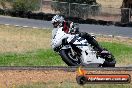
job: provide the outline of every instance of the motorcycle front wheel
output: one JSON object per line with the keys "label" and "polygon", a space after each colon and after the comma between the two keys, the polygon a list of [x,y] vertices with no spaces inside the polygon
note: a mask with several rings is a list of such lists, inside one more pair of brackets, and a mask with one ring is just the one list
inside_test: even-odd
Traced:
{"label": "motorcycle front wheel", "polygon": [[71,51],[71,49],[61,49],[63,50],[59,50],[61,51],[59,52],[62,59],[68,66],[77,66],[81,65],[81,58],[77,55],[73,55]]}

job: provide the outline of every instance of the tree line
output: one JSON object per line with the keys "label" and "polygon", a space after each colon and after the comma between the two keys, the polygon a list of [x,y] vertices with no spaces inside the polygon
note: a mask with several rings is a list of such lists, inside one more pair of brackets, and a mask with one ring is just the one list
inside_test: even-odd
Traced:
{"label": "tree line", "polygon": [[[6,9],[11,9],[15,11],[34,11],[40,9],[40,1],[42,0],[0,0],[0,4],[2,8],[0,8],[5,10]],[[10,6],[10,8],[7,7]]]}
{"label": "tree line", "polygon": [[65,2],[74,3],[87,4],[92,4],[96,3],[96,0],[52,0],[54,1]]}

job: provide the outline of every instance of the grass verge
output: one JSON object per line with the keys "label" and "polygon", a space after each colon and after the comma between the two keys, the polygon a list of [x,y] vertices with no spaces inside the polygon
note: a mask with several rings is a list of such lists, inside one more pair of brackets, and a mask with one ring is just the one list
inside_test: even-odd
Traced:
{"label": "grass verge", "polygon": [[[51,36],[51,30],[38,29],[26,28],[20,27],[8,26],[0,25],[0,66],[46,66],[44,65],[49,66],[59,65],[61,66],[65,65],[63,61],[61,59],[59,55],[52,51],[50,46]],[[117,61],[117,64],[121,65],[125,65],[130,64],[132,63],[132,39],[115,38],[111,38],[97,37],[97,39],[100,43],[103,46],[109,50],[113,53]]]}
{"label": "grass verge", "polygon": [[47,83],[43,83],[39,82],[41,83],[33,83],[26,85],[21,85],[15,88],[131,88],[132,86],[131,84],[87,84],[83,86],[76,84],[78,83],[67,82],[59,83],[51,82]]}
{"label": "grass verge", "polygon": [[101,44],[102,46],[107,48],[111,53],[112,51],[112,53],[115,57],[118,65],[127,65],[132,64],[132,45],[121,44],[117,43],[103,42],[101,42]]}
{"label": "grass verge", "polygon": [[61,59],[59,55],[51,50],[52,49],[43,50],[39,49],[41,50],[31,51],[33,52],[19,53],[6,53],[0,54],[0,59],[1,57],[0,62],[0,66],[57,66],[57,65],[61,66],[65,65],[63,61]]}
{"label": "grass verge", "polygon": [[12,52],[19,53],[24,52],[31,51],[39,49],[45,49],[50,48],[51,31],[52,30],[43,29],[43,30],[38,29],[26,28],[20,27],[8,26],[0,25],[0,51],[1,53],[6,52],[6,53],[8,52]]}
{"label": "grass verge", "polygon": [[[40,49],[38,50],[29,52],[21,53],[4,53],[0,54],[0,66],[63,66],[65,65],[63,61],[61,60],[60,56],[51,49]],[[132,64],[132,46],[128,45],[121,44],[117,43],[101,42],[101,45],[108,49],[111,53],[112,52],[116,59],[118,65],[127,65]]]}

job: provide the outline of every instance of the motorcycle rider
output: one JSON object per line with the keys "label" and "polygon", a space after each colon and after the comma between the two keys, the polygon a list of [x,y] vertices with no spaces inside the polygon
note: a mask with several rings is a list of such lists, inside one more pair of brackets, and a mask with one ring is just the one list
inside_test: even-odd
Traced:
{"label": "motorcycle rider", "polygon": [[[91,45],[94,47],[92,48],[98,52],[101,52],[101,54],[108,54],[110,56],[111,55],[108,51],[103,49],[93,37],[89,34],[85,32],[79,32],[79,27],[76,26],[78,25],[74,25],[76,24],[70,21],[65,21],[63,17],[58,15],[55,15],[52,19],[52,23],[54,28],[58,28],[62,27],[62,29],[67,35],[68,33],[67,37],[69,37],[73,35],[74,34],[78,34],[79,36],[80,38],[81,36],[82,41],[84,39],[86,39],[88,43],[88,44],[86,42],[85,40],[82,42],[85,43],[88,45]],[[83,49],[79,47],[82,51],[82,56],[84,59],[83,61],[85,62],[85,58],[86,59],[88,58],[86,58],[88,53],[86,52],[85,52],[87,48],[84,46]],[[66,42],[71,43],[73,43],[73,41],[72,41],[67,38],[66,37],[65,41],[62,41],[66,43]],[[91,57],[90,55],[89,57]]]}
{"label": "motorcycle rider", "polygon": [[63,27],[63,31],[66,33],[70,33],[74,34],[78,33],[80,37],[81,37],[87,40],[89,44],[91,44],[92,45],[94,50],[99,52],[102,53],[110,53],[108,51],[101,47],[98,43],[94,38],[92,38],[94,37],[89,34],[85,32],[79,32],[79,27],[74,23],[70,21],[65,21],[63,17],[58,15],[54,16],[52,19],[52,23],[54,28],[61,27]]}

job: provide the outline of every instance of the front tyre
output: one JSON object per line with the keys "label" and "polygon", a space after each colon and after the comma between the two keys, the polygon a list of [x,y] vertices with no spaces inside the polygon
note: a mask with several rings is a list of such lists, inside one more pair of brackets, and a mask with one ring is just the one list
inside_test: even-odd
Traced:
{"label": "front tyre", "polygon": [[77,55],[73,55],[71,51],[71,49],[61,49],[63,50],[59,50],[61,51],[59,52],[62,59],[68,66],[77,66],[81,65],[81,58]]}

